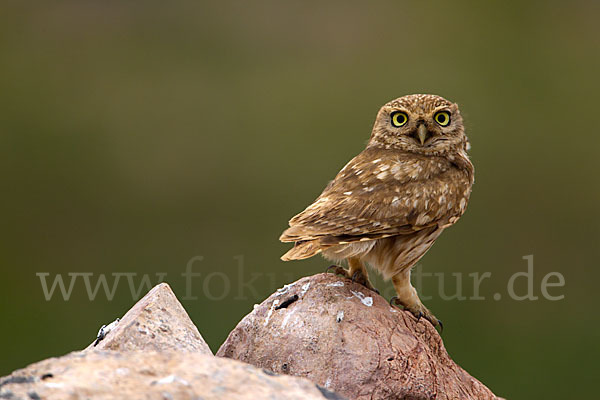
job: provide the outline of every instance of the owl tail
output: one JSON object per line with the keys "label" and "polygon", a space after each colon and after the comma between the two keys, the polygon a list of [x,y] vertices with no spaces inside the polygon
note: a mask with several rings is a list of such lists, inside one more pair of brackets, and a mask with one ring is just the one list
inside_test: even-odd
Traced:
{"label": "owl tail", "polygon": [[307,241],[296,242],[294,247],[284,254],[281,258],[284,261],[295,260],[299,260],[309,258],[321,252],[322,248],[318,240],[311,240]]}

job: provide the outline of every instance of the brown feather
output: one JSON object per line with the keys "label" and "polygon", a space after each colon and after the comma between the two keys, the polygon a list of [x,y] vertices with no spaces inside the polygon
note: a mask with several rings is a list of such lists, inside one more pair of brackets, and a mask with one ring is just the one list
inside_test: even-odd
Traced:
{"label": "brown feather", "polygon": [[297,242],[295,246],[283,255],[281,258],[283,261],[298,260],[309,258],[317,254],[322,251],[322,247],[317,239],[312,241]]}
{"label": "brown feather", "polygon": [[[460,203],[465,191],[469,191],[471,180],[468,173],[460,170],[448,160],[441,157],[416,156],[402,151],[377,148],[368,148],[350,161],[313,203],[302,212],[290,220],[290,227],[281,235],[280,240],[284,242],[293,242],[327,237],[327,244],[333,244],[333,237],[342,237],[345,242],[357,241],[366,236],[375,239],[379,237],[401,234],[407,234],[439,224],[446,225],[450,218],[461,215]],[[448,181],[454,181],[456,186],[453,191],[448,191]],[[422,171],[418,175],[414,174],[415,169]]]}

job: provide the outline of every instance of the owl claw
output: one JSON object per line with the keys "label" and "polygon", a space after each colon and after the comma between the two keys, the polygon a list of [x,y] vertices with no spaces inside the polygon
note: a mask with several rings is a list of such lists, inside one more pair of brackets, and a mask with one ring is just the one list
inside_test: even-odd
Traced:
{"label": "owl claw", "polygon": [[436,329],[437,331],[438,325],[440,329],[440,333],[442,332],[443,328],[443,326],[442,321],[437,319],[434,315],[429,312],[430,313],[422,314],[422,315],[425,319],[431,323],[435,330]]}
{"label": "owl claw", "polygon": [[[438,325],[440,334],[443,330],[443,325],[442,321],[438,319],[427,309],[421,304],[420,308],[415,308],[404,306],[404,310],[408,311],[415,317],[418,322],[423,318],[430,322],[437,331]],[[390,306],[398,305],[402,304],[397,296],[393,296],[389,302]]]}
{"label": "owl claw", "polygon": [[443,331],[443,325],[442,321],[438,319],[437,322],[440,328],[440,335]]}
{"label": "owl claw", "polygon": [[340,266],[332,265],[325,269],[325,273],[330,273],[332,269],[334,274],[339,275],[351,280],[364,286],[368,289],[380,294],[378,290],[374,288],[368,279],[360,271],[356,271],[351,277],[348,270]]}
{"label": "owl claw", "polygon": [[374,287],[372,285],[368,278],[359,270],[358,270],[352,275],[351,279],[352,281],[360,284],[364,286],[368,289],[373,291],[378,294],[380,294],[378,290]]}
{"label": "owl claw", "polygon": [[434,328],[434,329],[438,330],[438,326],[439,328],[439,333],[441,334],[443,330],[443,325],[442,321],[438,319],[433,315],[430,312],[429,315],[424,314],[423,316],[431,323]]}
{"label": "owl claw", "polygon": [[333,269],[334,269],[333,273],[336,275],[340,275],[342,276],[350,279],[352,277],[348,276],[348,271],[344,268],[340,266],[334,265],[332,265],[328,267],[325,272],[328,273]]}

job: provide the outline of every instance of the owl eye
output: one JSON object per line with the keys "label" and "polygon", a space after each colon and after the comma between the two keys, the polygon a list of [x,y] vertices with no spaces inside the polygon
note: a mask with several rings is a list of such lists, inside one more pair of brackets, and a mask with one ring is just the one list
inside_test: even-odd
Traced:
{"label": "owl eye", "polygon": [[448,126],[451,120],[450,118],[450,114],[446,111],[440,111],[434,115],[434,119],[439,125],[443,127]]}
{"label": "owl eye", "polygon": [[406,113],[400,111],[396,111],[391,114],[391,124],[395,127],[400,127],[406,124],[408,120],[408,117]]}

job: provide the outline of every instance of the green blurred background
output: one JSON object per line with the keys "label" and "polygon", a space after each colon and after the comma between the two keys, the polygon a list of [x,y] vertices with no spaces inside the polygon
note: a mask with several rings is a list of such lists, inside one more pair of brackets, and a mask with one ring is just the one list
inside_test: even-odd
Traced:
{"label": "green blurred background", "polygon": [[[190,258],[205,257],[194,265],[193,300],[181,300],[214,352],[239,320],[275,289],[300,277],[320,272],[330,263],[318,258],[284,264],[278,257],[290,247],[277,241],[289,218],[313,200],[338,170],[365,146],[377,109],[388,100],[410,93],[438,93],[460,104],[472,145],[476,181],[468,210],[459,223],[445,233],[420,264],[423,271],[445,273],[447,293],[453,288],[451,272],[464,274],[463,289],[469,295],[469,272],[493,273],[481,286],[482,301],[443,300],[437,295],[438,281],[426,278],[422,291],[434,297],[425,303],[445,322],[444,341],[453,359],[498,394],[513,399],[590,397],[600,355],[598,306],[600,199],[599,170],[600,6],[594,1],[469,2],[427,1],[329,2],[45,2],[35,5],[4,1],[0,15],[0,166],[2,215],[0,249],[0,376],[41,359],[86,347],[100,326],[123,314],[134,302],[124,277],[110,302],[102,292],[91,302],[80,279],[67,302],[57,293],[46,302],[37,273],[65,274],[82,271],[108,275],[119,272],[163,274],[181,299],[187,292],[182,275]],[[508,279],[528,266],[522,257],[533,253],[535,301],[515,301],[505,296]],[[562,272],[566,285],[549,291],[565,299],[551,302],[540,297],[540,284],[546,272]],[[389,296],[390,286],[377,279],[377,285]],[[517,290],[523,294],[526,284],[520,280]]]}

